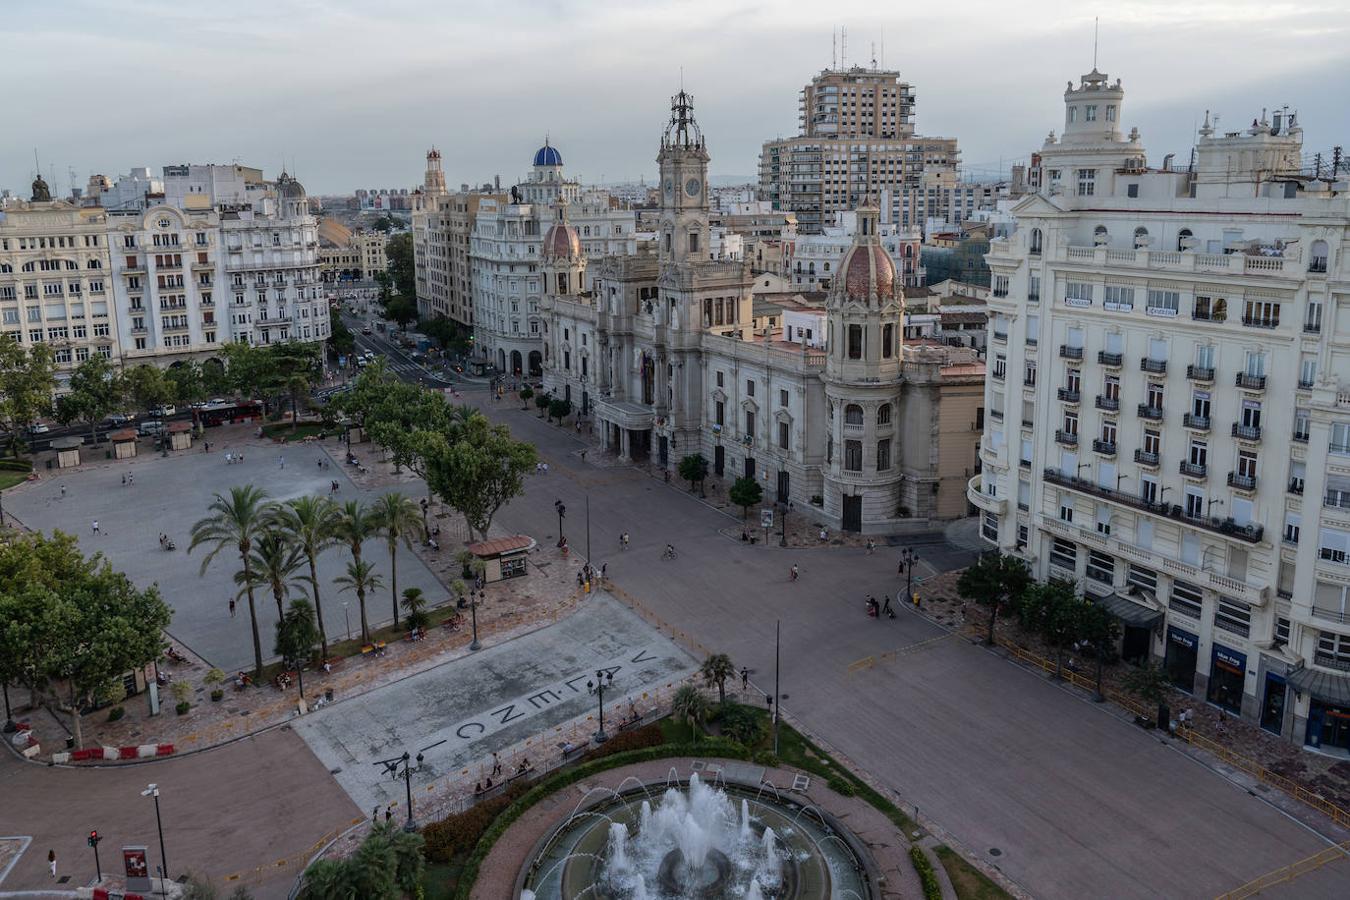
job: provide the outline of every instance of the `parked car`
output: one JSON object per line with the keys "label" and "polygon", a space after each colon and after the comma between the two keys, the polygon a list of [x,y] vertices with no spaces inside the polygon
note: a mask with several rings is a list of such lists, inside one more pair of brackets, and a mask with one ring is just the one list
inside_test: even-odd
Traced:
{"label": "parked car", "polygon": [[162,422],[151,420],[147,420],[139,423],[138,428],[138,433],[143,436],[155,435],[162,434],[165,430],[166,426]]}
{"label": "parked car", "polygon": [[164,417],[176,415],[176,407],[173,405],[162,405],[151,410],[151,414],[158,417]]}
{"label": "parked car", "polygon": [[48,425],[44,423],[38,422],[29,426],[29,430],[30,434],[36,435],[49,433],[50,429]]}
{"label": "parked car", "polygon": [[361,332],[364,335],[371,335],[372,333],[371,326],[367,325],[362,327]]}
{"label": "parked car", "polygon": [[105,422],[112,427],[122,427],[129,424],[134,421],[135,417],[133,413],[114,413],[107,417]]}

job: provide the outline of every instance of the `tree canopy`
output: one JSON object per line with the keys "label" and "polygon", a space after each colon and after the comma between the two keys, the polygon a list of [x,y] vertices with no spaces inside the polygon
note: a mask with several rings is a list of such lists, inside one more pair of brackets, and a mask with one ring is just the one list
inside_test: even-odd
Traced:
{"label": "tree canopy", "polygon": [[126,382],[110,361],[101,355],[95,354],[77,366],[70,376],[68,393],[59,398],[56,407],[56,418],[64,425],[78,420],[87,423],[92,434],[100,422],[124,405],[126,398]]}
{"label": "tree canopy", "polygon": [[416,292],[416,282],[413,237],[411,232],[403,232],[391,236],[387,244],[386,251],[389,275],[396,293],[415,302]]}
{"label": "tree canopy", "polygon": [[729,498],[733,504],[740,506],[743,511],[743,519],[747,516],[749,507],[762,501],[763,495],[763,488],[755,478],[745,476],[736,479],[728,493]]}
{"label": "tree canopy", "polygon": [[17,457],[20,447],[21,435],[29,425],[50,412],[55,384],[54,367],[51,349],[44,342],[26,348],[9,335],[0,336],[0,423],[9,433],[11,450]]}
{"label": "tree canopy", "polygon": [[537,452],[533,444],[513,439],[507,426],[490,424],[483,416],[475,414],[447,440],[437,446],[426,458],[426,480],[433,492],[449,505],[460,511],[471,531],[486,539],[494,516],[500,508],[523,491],[524,478],[537,464]]}

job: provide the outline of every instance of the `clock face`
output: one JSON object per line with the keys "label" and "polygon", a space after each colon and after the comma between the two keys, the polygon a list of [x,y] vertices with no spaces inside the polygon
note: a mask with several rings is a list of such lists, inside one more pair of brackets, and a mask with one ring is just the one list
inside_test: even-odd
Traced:
{"label": "clock face", "polygon": [[698,196],[701,186],[701,182],[696,178],[691,178],[686,182],[685,189],[687,193],[690,197],[694,197]]}

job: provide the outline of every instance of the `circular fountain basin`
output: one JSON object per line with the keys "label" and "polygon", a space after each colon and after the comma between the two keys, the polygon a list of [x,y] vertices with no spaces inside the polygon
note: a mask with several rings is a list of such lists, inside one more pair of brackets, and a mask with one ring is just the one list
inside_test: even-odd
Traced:
{"label": "circular fountain basin", "polygon": [[643,785],[630,778],[624,791],[602,793],[580,807],[539,843],[518,881],[516,895],[531,900],[847,900],[870,900],[879,896],[875,867],[863,845],[830,816],[789,796],[776,796],[773,790],[729,782],[710,785],[694,775],[687,782],[674,780]]}

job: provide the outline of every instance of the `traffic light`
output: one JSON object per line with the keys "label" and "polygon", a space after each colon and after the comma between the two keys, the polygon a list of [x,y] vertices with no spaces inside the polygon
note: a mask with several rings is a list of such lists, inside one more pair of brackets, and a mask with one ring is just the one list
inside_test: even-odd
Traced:
{"label": "traffic light", "polygon": [[88,837],[88,845],[92,848],[96,848],[101,840],[101,838],[97,830],[91,830]]}

